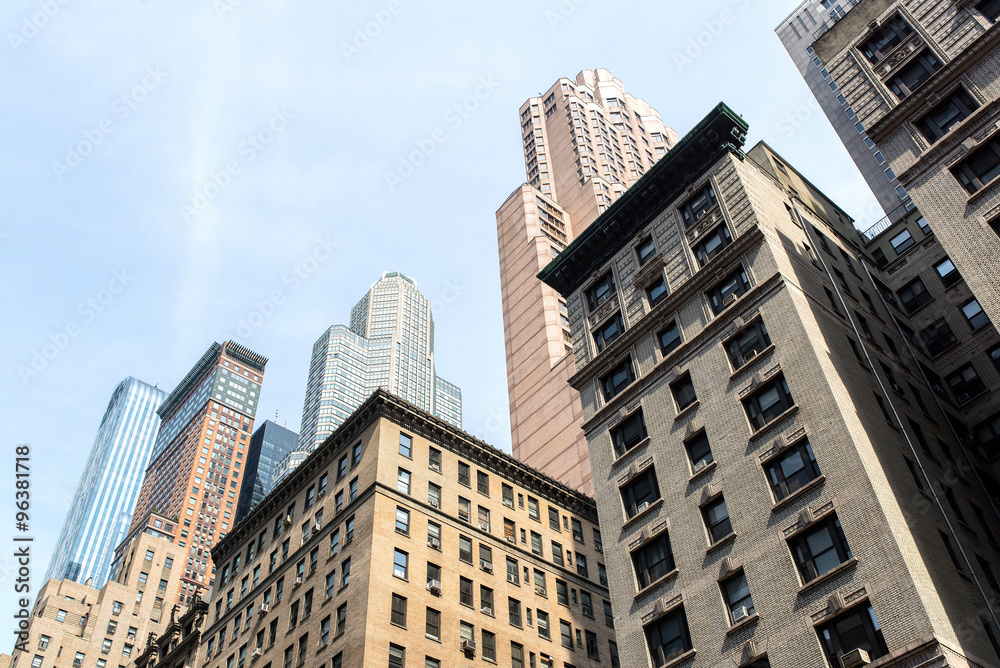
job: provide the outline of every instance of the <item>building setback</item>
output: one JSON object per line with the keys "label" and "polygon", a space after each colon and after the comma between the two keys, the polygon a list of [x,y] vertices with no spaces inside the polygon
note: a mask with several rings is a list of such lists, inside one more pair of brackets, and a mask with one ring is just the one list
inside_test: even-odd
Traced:
{"label": "building setback", "polygon": [[178,518],[177,545],[186,551],[178,590],[168,592],[167,600],[187,605],[213,585],[214,577],[209,548],[232,528],[237,503],[246,472],[246,457],[267,359],[231,341],[221,344],[214,342],[159,408],[161,424],[151,462],[146,472],[126,540],[116,549],[115,560],[119,561],[135,535],[145,529],[153,512]]}
{"label": "building setback", "polygon": [[586,442],[580,427],[582,412],[578,395],[567,383],[574,367],[564,300],[553,290],[537,281],[535,275],[664,154],[676,140],[676,132],[664,125],[658,113],[643,100],[628,93],[621,82],[604,69],[580,71],[575,81],[563,77],[541,96],[529,98],[519,110],[528,182],[514,191],[496,212],[513,451],[515,457],[579,490],[592,494]]}
{"label": "building setback", "polygon": [[128,377],[116,387],[105,412],[55,547],[45,579],[64,579],[87,584],[99,590],[110,578],[114,550],[126,534],[145,470],[149,462],[160,421],[157,410],[167,393],[134,377]]}
{"label": "building setback", "polygon": [[[539,275],[567,299],[577,368],[571,382],[580,391],[603,534],[617,539],[606,556],[621,662],[631,666],[861,666],[996,666],[1000,660],[995,607],[999,488],[982,453],[954,435],[962,426],[950,420],[920,371],[935,368],[931,351],[908,344],[909,317],[892,305],[887,280],[862,252],[863,240],[840,211],[806,181],[764,143],[744,154],[746,123],[721,103]],[[649,288],[664,280],[668,295],[652,304]],[[657,255],[642,261],[651,237]]]}
{"label": "building setback", "polygon": [[168,592],[176,590],[183,567],[184,550],[172,543],[174,524],[169,518],[153,514],[150,519],[169,531],[151,531],[138,533],[130,546],[127,567],[118,570],[113,578],[98,589],[68,580],[49,579],[39,591],[31,615],[27,639],[22,649],[14,649],[12,667],[25,668],[52,668],[56,666],[71,666],[75,668],[113,668],[130,664],[151,636],[163,633],[170,619],[172,603],[167,601]]}
{"label": "building setback", "polygon": [[297,447],[298,434],[269,420],[265,420],[253,433],[250,439],[246,462],[245,477],[239,497],[234,522],[238,522],[243,517],[267,495],[273,487],[277,466],[287,454]]}
{"label": "building setback", "polygon": [[208,598],[207,618],[195,637],[199,648],[195,659],[167,653],[168,665],[226,666],[254,660],[261,666],[303,665],[362,666],[392,665],[451,666],[481,660],[514,667],[618,665],[603,562],[603,549],[592,500],[547,477],[426,412],[380,389],[371,397],[212,550],[219,565],[218,581]]}

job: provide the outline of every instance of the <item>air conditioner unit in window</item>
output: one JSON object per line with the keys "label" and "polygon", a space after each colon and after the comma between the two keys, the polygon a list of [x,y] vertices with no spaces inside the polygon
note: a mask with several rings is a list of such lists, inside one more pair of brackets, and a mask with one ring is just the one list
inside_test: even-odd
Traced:
{"label": "air conditioner unit in window", "polygon": [[702,459],[694,464],[694,472],[698,472],[702,470],[706,467],[708,463],[706,459]]}
{"label": "air conditioner unit in window", "polygon": [[493,613],[492,608],[489,606],[482,606],[481,611],[483,614],[492,615]]}
{"label": "air conditioner unit in window", "polygon": [[318,532],[322,529],[322,522],[318,522],[314,525],[312,530],[314,534]]}
{"label": "air conditioner unit in window", "polygon": [[490,528],[489,523],[485,522],[479,522],[479,528],[484,531],[489,531]]}
{"label": "air conditioner unit in window", "polygon": [[440,539],[433,537],[428,537],[428,546],[434,549],[441,549],[441,544]]}
{"label": "air conditioner unit in window", "polygon": [[870,658],[867,652],[862,649],[856,649],[841,655],[841,663],[844,668],[855,668],[867,665],[870,663]]}
{"label": "air conditioner unit in window", "polygon": [[429,502],[432,507],[440,509],[440,501],[436,499],[433,499],[429,501]]}
{"label": "air conditioner unit in window", "polygon": [[301,585],[303,583],[303,579],[301,576],[297,577],[296,577],[294,581],[294,585],[297,586]]}
{"label": "air conditioner unit in window", "polygon": [[432,579],[427,581],[427,590],[431,592],[434,596],[440,595],[441,591],[441,582],[435,579]]}
{"label": "air conditioner unit in window", "polygon": [[956,399],[957,403],[961,404],[966,402],[970,398],[968,393],[964,393],[964,394],[957,396]]}
{"label": "air conditioner unit in window", "polygon": [[603,554],[603,546],[601,545],[595,545],[595,550],[599,553]]}
{"label": "air conditioner unit in window", "polygon": [[505,537],[507,541],[513,544],[516,544],[516,537],[512,535],[509,535]]}
{"label": "air conditioner unit in window", "polygon": [[491,573],[493,572],[493,566],[491,562],[485,560],[481,560],[480,563],[481,570]]}
{"label": "air conditioner unit in window", "polygon": [[749,612],[745,606],[741,606],[736,608],[732,611],[733,622],[735,623],[741,621],[749,616]]}
{"label": "air conditioner unit in window", "polygon": [[644,502],[638,505],[637,508],[637,513],[639,513],[645,511],[649,506],[650,505],[648,501],[644,501]]}
{"label": "air conditioner unit in window", "polygon": [[258,608],[258,613],[261,614],[265,614],[270,611],[269,610],[269,605],[266,603],[262,603]]}
{"label": "air conditioner unit in window", "polygon": [[476,643],[474,640],[462,639],[461,642],[461,649],[463,652],[467,652],[471,653],[476,651]]}
{"label": "air conditioner unit in window", "polygon": [[292,524],[293,519],[291,515],[287,515],[283,521],[284,526],[288,526]]}
{"label": "air conditioner unit in window", "polygon": [[545,596],[546,594],[546,589],[543,587],[536,587],[536,594],[541,596]]}
{"label": "air conditioner unit in window", "polygon": [[262,655],[262,651],[260,647],[254,649],[251,655],[252,659],[256,659],[261,657]]}
{"label": "air conditioner unit in window", "polygon": [[321,498],[326,494],[326,490],[324,489],[325,490],[320,490],[318,493],[317,498]]}
{"label": "air conditioner unit in window", "polygon": [[734,293],[727,296],[723,299],[723,306],[726,307],[736,302],[739,296]]}
{"label": "air conditioner unit in window", "polygon": [[513,508],[514,506],[513,501],[511,500],[504,499],[503,501],[503,505],[508,506],[506,507]]}

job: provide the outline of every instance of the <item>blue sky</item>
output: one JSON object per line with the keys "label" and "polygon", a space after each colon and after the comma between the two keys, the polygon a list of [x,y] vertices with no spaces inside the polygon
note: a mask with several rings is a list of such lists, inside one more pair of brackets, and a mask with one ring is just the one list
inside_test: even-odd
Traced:
{"label": "blue sky", "polygon": [[[764,139],[858,219],[875,201],[821,112],[809,110],[811,95],[772,30],[798,3],[727,0],[675,3],[546,0],[475,3],[372,0],[349,4],[301,0],[128,0],[7,0],[0,11],[3,138],[0,243],[3,318],[0,415],[9,465],[0,480],[0,630],[12,629],[13,448],[24,442],[32,447],[33,600],[104,410],[114,386],[130,374],[170,391],[213,340],[235,338],[269,358],[258,415],[299,426],[310,348],[327,325],[347,322],[350,308],[383,270],[399,270],[413,277],[435,305],[437,372],[463,388],[466,429],[505,449],[510,439],[494,210],[525,179],[517,110],[524,99],[585,68],[607,67],[682,135],[721,99],[750,122],[749,143]],[[798,111],[801,126],[791,133],[782,122]]]}

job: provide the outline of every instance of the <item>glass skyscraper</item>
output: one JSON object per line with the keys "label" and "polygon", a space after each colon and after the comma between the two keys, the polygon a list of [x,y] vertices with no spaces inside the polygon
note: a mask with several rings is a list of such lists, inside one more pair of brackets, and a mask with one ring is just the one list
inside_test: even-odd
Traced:
{"label": "glass skyscraper", "polygon": [[238,522],[252,510],[272,489],[276,470],[278,465],[288,453],[296,448],[298,441],[298,434],[267,419],[251,436],[247,457],[244,480],[238,501],[234,523]]}
{"label": "glass skyscraper", "polygon": [[45,578],[67,579],[83,583],[89,579],[93,587],[100,588],[108,581],[115,548],[126,535],[145,470],[150,460],[160,422],[157,411],[167,393],[133,377],[128,377],[116,387],[105,413],[53,553]]}
{"label": "glass skyscraper", "polygon": [[436,375],[434,359],[434,326],[430,302],[419,290],[414,280],[398,272],[385,272],[351,310],[350,327],[334,324],[314,343],[304,404],[299,450],[312,450],[330,434],[376,389],[380,387],[461,428],[461,389]]}

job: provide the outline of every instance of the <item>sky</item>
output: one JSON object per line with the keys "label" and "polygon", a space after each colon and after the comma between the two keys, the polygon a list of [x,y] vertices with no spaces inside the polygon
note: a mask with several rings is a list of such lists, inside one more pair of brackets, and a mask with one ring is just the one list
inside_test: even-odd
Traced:
{"label": "sky", "polygon": [[682,136],[721,100],[749,122],[748,147],[762,138],[866,227],[874,199],[773,32],[797,1],[705,0],[697,3],[582,0],[510,0],[500,3],[394,0],[335,3],[312,0],[6,0],[0,8],[0,115],[2,131],[0,213],[0,389],[6,474],[0,475],[0,636],[0,651],[11,651],[17,568],[14,558],[14,447],[30,446],[33,602],[111,392],[129,374],[170,391],[213,342],[233,339],[269,358],[257,415],[299,429],[311,345],[330,324],[349,322],[349,309],[385,270],[398,270],[414,278],[434,307],[437,373],[463,388],[464,429],[509,452],[510,440],[495,211],[525,177],[518,111],[525,99],[584,69],[607,68]]}

